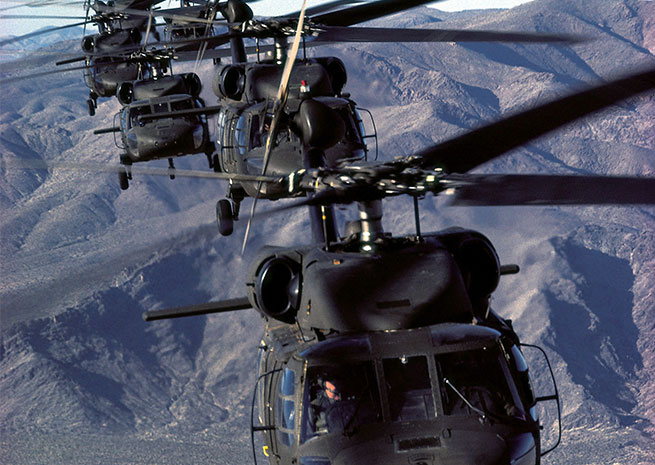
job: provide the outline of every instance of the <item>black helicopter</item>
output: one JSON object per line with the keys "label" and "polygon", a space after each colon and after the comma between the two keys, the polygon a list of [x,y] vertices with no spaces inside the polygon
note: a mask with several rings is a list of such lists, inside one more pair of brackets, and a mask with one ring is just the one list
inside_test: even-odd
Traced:
{"label": "black helicopter", "polygon": [[[89,115],[93,117],[97,108],[97,98],[102,97],[111,97],[115,95],[119,84],[126,81],[132,81],[141,77],[147,77],[146,71],[141,60],[133,60],[122,50],[136,50],[140,47],[145,35],[150,34],[151,24],[149,18],[138,15],[127,15],[120,9],[128,9],[145,12],[154,6],[159,1],[146,0],[113,3],[111,10],[102,2],[96,1],[87,5],[87,23],[95,23],[98,27],[99,33],[84,36],[81,45],[84,56],[58,61],[56,65],[67,64],[83,60],[85,64],[84,73],[85,82],[89,90],[89,97],[87,101]],[[151,29],[154,37],[159,38],[155,27]],[[96,10],[96,14],[89,16],[90,9]]]}
{"label": "black helicopter", "polygon": [[[256,175],[262,174],[286,175],[304,167],[334,166],[341,160],[368,160],[367,139],[377,139],[374,123],[371,116],[368,133],[355,101],[342,91],[347,81],[347,71],[342,61],[335,56],[295,59],[301,38],[304,48],[334,42],[440,42],[463,41],[572,42],[579,38],[527,33],[511,33],[469,30],[365,28],[349,26],[428,3],[424,0],[401,1],[385,0],[352,5],[353,0],[338,0],[309,9],[299,15],[295,13],[263,20],[255,19],[249,6],[243,0],[228,0],[219,10],[230,26],[228,32],[208,38],[192,39],[183,43],[207,43],[214,48],[229,42],[232,63],[218,68],[214,76],[213,89],[221,104],[198,111],[206,114],[218,112],[216,134],[219,150],[213,163],[214,170],[229,174]],[[217,218],[220,234],[231,235],[234,220],[238,219],[241,201],[247,196],[274,200],[290,196],[286,190],[275,185],[231,181],[226,198],[217,202]],[[257,40],[257,46],[245,48],[244,39]],[[294,33],[297,37],[290,54],[288,40]],[[248,55],[254,53],[258,56],[256,62],[248,62]],[[153,115],[147,118],[172,117],[173,113],[166,115]],[[267,40],[272,40],[273,44],[263,44]]]}
{"label": "black helicopter", "polygon": [[[384,464],[540,464],[541,457],[558,446],[541,447],[541,424],[535,408],[538,402],[560,402],[556,388],[552,395],[535,397],[520,341],[510,322],[491,310],[490,297],[502,275],[518,273],[517,265],[501,265],[492,243],[479,232],[458,228],[426,234],[419,229],[418,199],[428,194],[447,195],[458,205],[655,204],[655,179],[605,176],[468,174],[475,168],[583,116],[655,88],[655,69],[649,69],[527,110],[407,156],[384,162],[343,162],[334,167],[305,168],[283,177],[270,177],[268,181],[306,198],[267,212],[307,206],[312,210],[332,205],[358,202],[360,219],[348,224],[342,236],[334,241],[318,234],[313,245],[302,247],[265,247],[253,262],[245,282],[247,297],[186,307],[145,312],[146,321],[256,308],[266,322],[259,350],[258,379],[254,390],[252,432],[264,433],[264,453],[272,464],[336,465],[369,463]],[[395,238],[382,229],[382,200],[387,196],[409,195],[415,199],[416,234]],[[258,410],[259,423],[254,422],[254,404]]]}
{"label": "black helicopter", "polygon": [[[8,81],[40,76],[56,72],[65,72],[82,69],[84,73],[84,80],[89,90],[87,102],[89,115],[93,116],[96,111],[99,97],[111,97],[115,95],[120,85],[125,82],[157,78],[157,74],[152,73],[152,57],[172,56],[174,39],[181,34],[172,34],[171,21],[183,22],[202,21],[202,15],[193,9],[191,13],[198,13],[201,17],[184,16],[179,9],[165,10],[153,10],[154,6],[162,0],[130,0],[106,3],[99,1],[85,4],[87,12],[83,22],[39,31],[5,41],[0,44],[15,42],[39,34],[43,34],[64,28],[82,25],[95,24],[98,28],[98,33],[83,36],[81,47],[84,55],[57,61],[55,65],[60,66],[82,61],[84,66],[42,72],[10,79]],[[199,44],[178,46],[174,59],[179,60],[196,59]],[[192,28],[182,28],[187,31],[201,28],[210,36],[213,32],[213,21],[194,23]],[[167,21],[165,41],[161,41],[158,25],[154,20],[159,17],[164,17]],[[154,52],[146,51],[146,45],[163,44]],[[210,52],[202,52],[208,58],[214,58]],[[199,11],[209,11],[206,6]],[[148,41],[152,37],[156,42]],[[96,14],[89,14],[92,9]],[[4,17],[8,19],[13,16],[9,15]]]}
{"label": "black helicopter", "polygon": [[[120,143],[115,144],[124,151],[119,158],[121,163],[126,169],[119,172],[119,182],[122,190],[128,189],[131,176],[131,164],[158,159],[168,159],[170,168],[174,169],[173,158],[190,154],[205,153],[211,166],[215,145],[210,139],[206,114],[198,113],[145,120],[145,116],[175,113],[185,111],[204,108],[204,103],[200,96],[202,82],[196,73],[166,74],[171,68],[170,58],[153,52],[146,54],[149,59],[149,78],[121,83],[117,89],[116,96],[123,107],[115,117],[119,124],[110,128],[95,130],[93,134],[120,133]],[[171,178],[175,177],[171,170]]]}

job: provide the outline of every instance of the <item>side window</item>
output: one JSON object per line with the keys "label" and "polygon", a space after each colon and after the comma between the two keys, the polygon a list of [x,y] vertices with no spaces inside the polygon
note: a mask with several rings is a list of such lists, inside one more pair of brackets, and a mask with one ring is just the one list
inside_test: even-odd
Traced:
{"label": "side window", "polygon": [[509,353],[513,366],[512,372],[515,373],[517,380],[517,385],[519,393],[523,401],[525,409],[529,409],[535,405],[536,401],[528,370],[528,366],[520,350],[516,345],[512,345]]}
{"label": "side window", "polygon": [[282,444],[288,447],[293,444],[295,424],[295,402],[294,400],[295,388],[294,384],[295,380],[295,372],[286,367],[282,373],[280,383],[278,402],[277,419],[277,427],[278,441]]}
{"label": "side window", "polygon": [[328,366],[316,366],[308,368],[304,392],[303,404],[304,408],[302,421],[301,438],[301,444],[315,436],[339,432],[347,432],[360,425],[378,422],[382,419],[379,394],[373,362],[363,362],[350,365]]}
{"label": "side window", "polygon": [[422,356],[405,357],[383,360],[383,365],[389,401],[391,417],[392,421],[407,421],[433,418],[436,413],[426,357]]}
{"label": "side window", "polygon": [[217,126],[216,137],[219,144],[224,145],[224,134],[226,117],[226,113],[222,108],[217,117]]}
{"label": "side window", "polygon": [[127,107],[124,107],[121,111],[120,122],[122,131],[123,130],[124,131],[130,128],[131,127],[130,125],[129,112]]}
{"label": "side window", "polygon": [[235,131],[235,139],[236,145],[241,155],[245,155],[247,151],[248,147],[247,120],[247,115],[241,115],[238,119],[236,124]]}

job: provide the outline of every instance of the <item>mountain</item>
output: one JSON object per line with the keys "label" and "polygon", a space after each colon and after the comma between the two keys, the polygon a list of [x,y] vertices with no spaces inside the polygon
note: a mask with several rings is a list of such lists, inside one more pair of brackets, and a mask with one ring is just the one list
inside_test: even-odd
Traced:
{"label": "mountain", "polygon": [[[37,35],[9,43],[1,47],[0,62],[4,64],[5,62],[21,58],[26,54],[32,53],[41,54],[50,54],[62,51],[62,42],[75,42],[76,51],[76,55],[80,54],[80,45],[81,39],[85,32],[84,27],[77,27],[61,29],[57,30],[56,27],[45,27],[32,31]],[[0,36],[0,41],[15,39],[18,37],[14,35],[9,35],[5,36]],[[52,50],[46,50],[50,47],[56,43],[56,47]],[[87,31],[87,35],[93,33]]]}
{"label": "mountain", "polygon": [[[254,311],[152,323],[141,321],[142,311],[244,295],[243,281],[249,261],[263,244],[292,245],[310,240],[304,210],[256,221],[246,254],[239,256],[244,224],[229,239],[216,236],[214,203],[226,193],[225,184],[203,180],[136,177],[128,191],[121,191],[114,175],[55,170],[51,172],[11,170],[0,160],[0,396],[0,463],[49,464],[127,463],[188,464],[206,461],[228,464],[252,462],[248,427],[262,322]],[[429,196],[420,203],[423,231],[458,225],[483,231],[495,244],[502,262],[520,264],[520,275],[504,277],[492,300],[495,310],[512,321],[523,341],[542,345],[549,354],[562,399],[563,443],[543,461],[547,464],[634,464],[655,462],[652,446],[655,420],[655,294],[655,208],[557,207],[449,208]],[[493,44],[349,44],[322,48],[320,53],[341,56],[350,71],[346,90],[375,116],[381,158],[403,155],[505,115],[655,62],[655,5],[652,1],[539,0],[512,9],[447,13],[425,7],[373,22],[379,26],[431,27],[576,33],[595,39],[575,46]],[[91,130],[111,126],[119,105],[115,99],[101,101],[95,117],[86,115],[86,89],[79,73],[68,73],[2,85],[0,100],[0,151],[3,160],[17,158],[116,164],[119,151],[110,135],[94,136]],[[654,175],[655,171],[655,95],[644,95],[590,116],[479,168],[480,172]],[[409,199],[396,199],[385,204],[384,228],[397,234],[414,232]],[[546,370],[535,361],[531,370],[536,385],[548,387]],[[178,161],[177,166],[206,169],[203,155]],[[212,68],[208,62],[199,71],[204,83],[210,83]],[[545,433],[547,443],[553,442],[555,426],[552,422]],[[204,100],[214,102],[209,85],[205,85]],[[191,69],[182,63],[174,71]]]}

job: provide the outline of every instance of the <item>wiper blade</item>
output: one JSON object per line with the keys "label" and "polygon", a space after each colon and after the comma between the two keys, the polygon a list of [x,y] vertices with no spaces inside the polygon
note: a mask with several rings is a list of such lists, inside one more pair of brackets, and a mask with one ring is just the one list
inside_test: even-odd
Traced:
{"label": "wiper blade", "polygon": [[446,385],[450,387],[465,404],[473,411],[479,415],[482,422],[485,422],[487,419],[487,413],[484,411],[472,405],[464,395],[446,378],[444,376],[443,380]]}

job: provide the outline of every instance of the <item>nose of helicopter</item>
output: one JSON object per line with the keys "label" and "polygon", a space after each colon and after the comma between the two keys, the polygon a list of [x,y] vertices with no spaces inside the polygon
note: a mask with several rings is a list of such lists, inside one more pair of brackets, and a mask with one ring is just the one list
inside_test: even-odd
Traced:
{"label": "nose of helicopter", "polygon": [[[332,459],[325,457],[324,461],[305,462],[301,456],[299,463],[330,465],[347,465],[367,463],[374,463],[379,465],[534,465],[537,461],[537,451],[532,433],[521,433],[504,436],[496,431],[477,431],[446,428],[435,435],[425,431],[421,433],[391,435],[385,438],[378,435],[348,447],[330,449],[338,451]],[[311,458],[318,459],[318,453]]]}
{"label": "nose of helicopter", "polygon": [[202,145],[196,141],[199,137],[194,137],[194,132],[203,131],[201,126],[192,124],[185,120],[180,119],[178,120],[169,120],[157,122],[156,124],[147,124],[142,127],[135,128],[135,132],[138,148],[137,161],[145,161],[163,158],[167,158],[189,154],[196,153]]}

